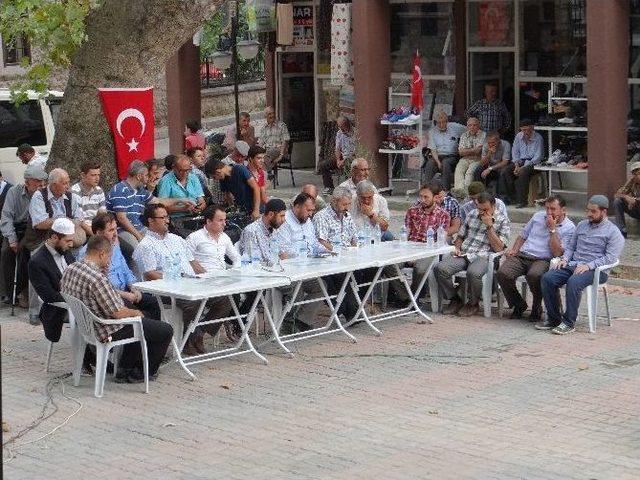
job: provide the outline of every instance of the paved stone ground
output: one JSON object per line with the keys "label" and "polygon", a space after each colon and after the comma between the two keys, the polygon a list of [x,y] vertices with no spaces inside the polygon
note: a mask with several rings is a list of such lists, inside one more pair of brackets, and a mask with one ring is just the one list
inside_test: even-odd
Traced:
{"label": "paved stone ground", "polygon": [[[613,296],[614,327],[600,326],[596,334],[585,333],[584,318],[577,333],[563,337],[535,331],[527,321],[436,316],[434,325],[420,324],[412,317],[382,323],[383,337],[374,337],[364,325],[352,329],[359,343],[352,344],[339,334],[298,344],[293,360],[271,353],[267,367],[248,356],[195,367],[198,380],[193,382],[173,365],[164,368],[146,396],[139,385],[121,385],[108,382],[102,400],[92,397],[92,379],[84,378],[78,389],[66,378],[65,397],[56,383],[52,390],[57,412],[4,450],[6,479],[68,478],[296,479],[415,478],[433,479],[496,478],[549,479],[636,479],[640,470],[640,329],[635,292],[618,290]],[[22,317],[10,317],[7,308],[0,310],[2,334],[3,419],[6,423],[5,440],[21,431],[41,414],[48,380],[69,371],[70,351],[65,340],[56,346],[50,375],[44,372],[45,348],[41,328],[28,325]],[[41,441],[32,442],[56,427],[78,408],[78,401],[83,407],[63,426]]]}

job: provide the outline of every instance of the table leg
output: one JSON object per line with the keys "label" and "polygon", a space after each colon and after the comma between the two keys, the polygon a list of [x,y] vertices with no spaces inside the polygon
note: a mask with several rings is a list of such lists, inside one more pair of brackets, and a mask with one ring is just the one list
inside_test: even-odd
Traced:
{"label": "table leg", "polygon": [[[295,355],[285,346],[279,334],[279,331],[287,314],[291,311],[301,288],[303,282],[299,281],[295,286],[291,297],[279,311],[274,310],[273,317],[267,308],[265,311],[265,316],[273,334],[273,338],[281,349],[284,351],[287,356],[292,357]],[[276,322],[273,321],[275,316]]]}
{"label": "table leg", "polygon": [[335,307],[331,302],[330,296],[328,293],[325,282],[320,277],[317,280],[327,304],[332,311],[327,327],[334,321],[335,321],[339,329],[355,343],[357,342],[356,338],[353,335],[346,331],[339,318],[338,311],[346,295],[346,290],[352,274],[346,274],[335,301]]}
{"label": "table leg", "polygon": [[345,324],[347,327],[358,321],[360,316],[373,331],[379,336],[383,333],[380,330],[374,326],[365,310],[366,303],[372,294],[374,288],[383,271],[384,267],[379,267],[377,270],[362,299],[359,298],[359,288],[353,272],[350,274],[351,278],[351,288],[359,304],[358,310],[352,319]]}
{"label": "table leg", "polygon": [[429,323],[433,323],[431,317],[424,313],[418,305],[417,300],[418,296],[422,289],[430,274],[434,266],[435,256],[429,265],[420,282],[415,292],[412,292],[411,288],[406,278],[402,273],[400,266],[396,263],[394,266],[396,273],[408,294],[414,310],[416,314],[417,313],[426,319]]}
{"label": "table leg", "polygon": [[266,358],[256,350],[249,336],[250,329],[257,316],[257,307],[260,302],[264,305],[265,313],[270,321],[272,322],[267,303],[264,297],[264,289],[258,292],[249,312],[246,316],[247,321],[245,326],[236,303],[231,295],[228,297],[243,333],[237,344],[234,348],[239,349],[243,342],[246,342],[248,350],[239,353],[251,352],[263,361],[264,365],[268,363]]}
{"label": "table leg", "polygon": [[184,371],[188,374],[191,380],[195,380],[195,375],[189,370],[182,357],[182,346],[178,347],[178,342],[183,345],[184,336],[181,331],[176,331],[176,324],[180,324],[183,322],[177,322],[178,309],[176,303],[176,299],[172,297],[169,311],[166,310],[162,301],[161,296],[156,297],[161,313],[161,320],[172,325],[174,332],[172,339],[172,343],[175,355],[176,355],[176,360]]}

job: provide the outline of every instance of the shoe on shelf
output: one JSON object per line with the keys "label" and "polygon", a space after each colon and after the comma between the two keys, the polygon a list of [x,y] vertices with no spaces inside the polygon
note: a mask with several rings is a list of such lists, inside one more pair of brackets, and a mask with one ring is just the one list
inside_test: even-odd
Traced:
{"label": "shoe on shelf", "polygon": [[469,303],[465,304],[459,311],[459,315],[462,317],[469,317],[474,316],[478,314],[480,310],[479,305],[479,303],[473,304],[469,302]]}
{"label": "shoe on shelf", "polygon": [[557,120],[557,122],[561,124],[570,125],[574,123],[574,118],[564,117]]}
{"label": "shoe on shelf", "polygon": [[558,335],[564,335],[575,331],[575,327],[574,326],[570,326],[563,322],[552,330],[551,333]]}
{"label": "shoe on shelf", "polygon": [[512,319],[521,319],[523,318],[523,314],[527,309],[528,307],[526,303],[522,305],[514,307],[513,311],[510,316],[509,318]]}
{"label": "shoe on shelf", "polygon": [[457,297],[454,297],[447,306],[443,308],[443,314],[448,315],[457,315],[460,310],[463,306],[463,302]]}
{"label": "shoe on shelf", "polygon": [[552,322],[547,319],[546,319],[539,322],[534,327],[538,330],[551,330],[557,327],[559,325],[556,323]]}

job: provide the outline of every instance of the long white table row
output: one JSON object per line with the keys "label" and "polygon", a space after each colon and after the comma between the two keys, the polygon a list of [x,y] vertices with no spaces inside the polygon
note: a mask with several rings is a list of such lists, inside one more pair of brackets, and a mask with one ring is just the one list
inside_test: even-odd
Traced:
{"label": "long white table row", "polygon": [[[449,246],[428,249],[424,243],[394,241],[358,248],[344,249],[340,255],[323,258],[294,258],[281,261],[282,269],[269,270],[252,267],[215,272],[206,278],[182,278],[174,281],[164,279],[137,283],[133,286],[141,291],[155,295],[161,307],[162,319],[174,327],[173,345],[177,360],[190,377],[196,378],[187,366],[217,359],[248,353],[252,353],[266,364],[267,360],[254,346],[248,333],[256,317],[258,308],[261,303],[275,343],[287,354],[292,356],[292,352],[286,347],[288,343],[340,331],[355,343],[355,337],[344,328],[358,321],[364,321],[377,335],[382,333],[373,323],[388,319],[417,313],[432,323],[431,318],[421,310],[416,299],[431,270],[433,262],[421,280],[416,291],[412,290],[401,270],[403,263],[426,259],[435,259],[454,250]],[[228,348],[185,358],[181,352],[189,337],[199,325],[224,322],[229,320],[237,321],[242,329],[242,335],[236,344]],[[324,326],[309,331],[280,336],[280,328],[286,315],[296,306],[314,301],[326,303],[330,310],[330,318]],[[410,305],[405,308],[369,317],[364,308],[372,293],[375,285],[396,279],[400,281],[408,294]],[[227,296],[234,312],[229,317],[208,321],[201,320],[208,299]],[[200,305],[197,315],[184,331],[180,312],[176,304],[177,299],[199,301]],[[338,311],[347,294],[348,287],[352,290],[359,305],[356,315],[343,324],[339,318]],[[323,295],[314,299],[298,300],[302,285],[306,281],[317,281]],[[258,292],[248,313],[241,315],[233,295],[251,292]],[[281,287],[290,287],[292,291],[284,305],[266,301],[266,291],[275,291]],[[344,273],[344,278],[337,293],[330,296],[324,277]],[[363,285],[356,282],[355,272],[363,269],[375,269],[374,280]],[[395,275],[386,275],[382,279],[382,272],[387,267],[392,267]],[[367,288],[361,299],[358,292],[362,286]],[[169,308],[164,308],[163,298],[168,299]]]}

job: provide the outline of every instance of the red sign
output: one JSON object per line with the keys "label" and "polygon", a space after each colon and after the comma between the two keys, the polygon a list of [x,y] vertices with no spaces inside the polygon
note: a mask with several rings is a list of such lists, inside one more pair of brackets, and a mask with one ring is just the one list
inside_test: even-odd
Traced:
{"label": "red sign", "polygon": [[154,145],[154,123],[153,100],[153,88],[99,88],[99,94],[102,102],[103,110],[113,137],[115,152],[117,172],[120,179],[126,178],[128,166],[133,160],[147,160],[154,157],[155,152]]}

